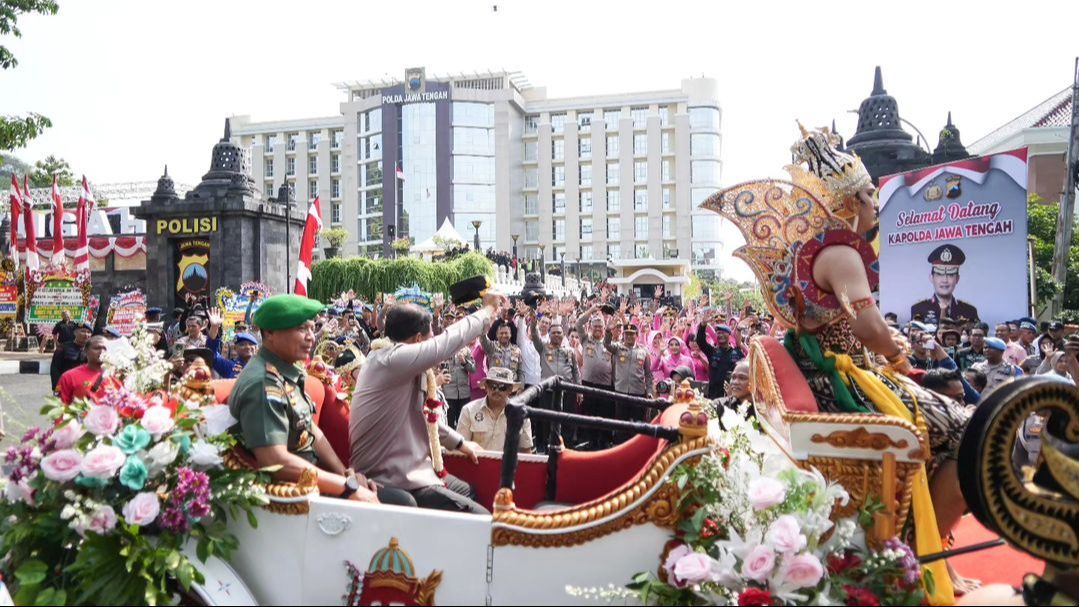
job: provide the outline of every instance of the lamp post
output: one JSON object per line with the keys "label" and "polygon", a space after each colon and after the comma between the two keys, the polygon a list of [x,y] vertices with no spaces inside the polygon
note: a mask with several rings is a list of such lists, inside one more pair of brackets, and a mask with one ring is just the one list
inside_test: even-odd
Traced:
{"label": "lamp post", "polygon": [[546,275],[545,266],[545,250],[546,244],[540,244],[539,246],[541,253],[539,257],[541,274],[541,279],[545,282]]}
{"label": "lamp post", "polygon": [[517,243],[520,235],[518,234],[511,234],[511,238],[513,242],[513,248],[512,252],[514,263],[514,281],[518,280],[518,275],[519,267]]}
{"label": "lamp post", "polygon": [[563,251],[559,253],[560,257],[560,268],[562,287],[565,288],[566,286],[566,279],[565,256],[565,252]]}
{"label": "lamp post", "polygon": [[476,252],[480,251],[480,239],[478,230],[482,223],[482,220],[473,220],[471,223],[475,230],[474,243]]}
{"label": "lamp post", "polygon": [[292,222],[291,211],[291,202],[290,189],[287,180],[282,184],[278,190],[278,196],[276,202],[283,205],[286,222],[286,293],[292,293],[291,268],[291,231],[290,227]]}

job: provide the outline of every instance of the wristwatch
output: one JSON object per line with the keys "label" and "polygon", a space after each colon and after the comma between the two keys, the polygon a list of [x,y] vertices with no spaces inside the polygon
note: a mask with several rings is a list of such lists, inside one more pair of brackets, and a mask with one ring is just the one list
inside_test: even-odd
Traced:
{"label": "wristwatch", "polygon": [[350,469],[347,469],[345,475],[344,489],[338,497],[346,499],[358,491],[360,487],[359,481],[354,471]]}

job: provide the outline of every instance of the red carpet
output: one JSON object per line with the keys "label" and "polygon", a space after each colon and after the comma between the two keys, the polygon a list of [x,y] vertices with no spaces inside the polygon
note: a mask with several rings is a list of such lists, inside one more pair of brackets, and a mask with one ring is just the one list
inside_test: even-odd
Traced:
{"label": "red carpet", "polygon": [[[1006,545],[953,558],[949,560],[958,573],[965,577],[981,580],[983,584],[1003,583],[1017,587],[1026,573],[1041,573],[1045,567],[1043,562]],[[963,518],[955,531],[955,549],[995,539],[997,535],[984,528],[973,516],[968,515]]]}

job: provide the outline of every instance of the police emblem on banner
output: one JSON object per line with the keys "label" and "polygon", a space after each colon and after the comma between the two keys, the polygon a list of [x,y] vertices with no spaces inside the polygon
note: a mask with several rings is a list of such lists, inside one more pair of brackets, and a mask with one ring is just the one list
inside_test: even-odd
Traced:
{"label": "police emblem on banner", "polygon": [[209,282],[208,269],[210,253],[210,241],[206,239],[177,240],[176,249],[177,269],[176,290],[177,296],[181,299],[190,294],[199,296],[207,294],[209,289]]}

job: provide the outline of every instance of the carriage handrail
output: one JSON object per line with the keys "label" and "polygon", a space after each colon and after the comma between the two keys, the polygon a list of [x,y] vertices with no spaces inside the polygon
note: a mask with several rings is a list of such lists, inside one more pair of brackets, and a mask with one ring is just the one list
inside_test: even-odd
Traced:
{"label": "carriage handrail", "polygon": [[[534,407],[529,404],[542,398],[549,391],[556,403],[564,392],[579,393],[602,397],[620,403],[643,407],[664,409],[671,404],[664,400],[655,400],[614,393],[599,389],[563,381],[561,377],[553,376],[529,388],[509,400],[505,411],[507,427],[502,460],[501,488],[513,489],[518,462],[518,451],[521,432],[525,418],[551,421],[556,425],[563,423],[575,426],[582,426],[643,435],[674,441],[680,437],[677,428],[648,423],[605,419]],[[558,457],[556,452],[548,456]]]}

